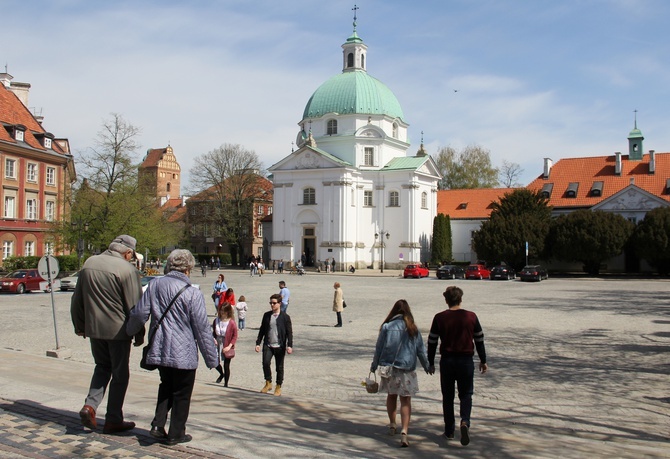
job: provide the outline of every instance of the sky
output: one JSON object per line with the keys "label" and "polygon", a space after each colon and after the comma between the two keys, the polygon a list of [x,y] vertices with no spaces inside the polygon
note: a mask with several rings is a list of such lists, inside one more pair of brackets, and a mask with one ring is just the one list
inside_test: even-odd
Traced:
{"label": "sky", "polygon": [[[0,0],[2,31],[0,62],[17,81],[31,84],[29,107],[44,116],[44,128],[59,138],[68,138],[76,158],[93,147],[104,120],[116,113],[141,130],[136,158],[139,164],[148,149],[172,146],[182,169],[182,189],[198,188],[193,159],[229,142],[256,152],[266,169],[291,153],[305,105],[314,91],[325,81],[342,71],[342,45],[352,32],[354,1],[274,0],[112,0]],[[368,46],[367,73],[385,83],[398,98],[409,126],[410,154],[417,152],[423,135],[425,149],[432,155],[448,145],[458,150],[473,144],[489,150],[494,167],[505,161],[519,164],[523,170],[518,182],[525,186],[542,173],[544,159],[609,155],[628,151],[627,137],[636,120],[644,136],[644,151],[670,152],[670,2],[663,0],[434,0],[410,2],[398,0],[357,0],[357,33]]]}

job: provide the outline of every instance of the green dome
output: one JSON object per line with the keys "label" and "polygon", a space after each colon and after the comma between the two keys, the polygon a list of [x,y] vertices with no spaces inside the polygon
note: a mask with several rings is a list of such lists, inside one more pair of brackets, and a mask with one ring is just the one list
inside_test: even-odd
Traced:
{"label": "green dome", "polygon": [[628,138],[638,138],[643,137],[642,133],[636,126],[634,129],[630,131]]}
{"label": "green dome", "polygon": [[303,115],[303,119],[319,117],[332,112],[340,114],[355,114],[386,115],[392,118],[398,118],[404,121],[404,117],[401,106],[392,91],[384,84],[361,70],[357,70],[342,73],[331,78],[320,86],[313,94],[306,105]]}

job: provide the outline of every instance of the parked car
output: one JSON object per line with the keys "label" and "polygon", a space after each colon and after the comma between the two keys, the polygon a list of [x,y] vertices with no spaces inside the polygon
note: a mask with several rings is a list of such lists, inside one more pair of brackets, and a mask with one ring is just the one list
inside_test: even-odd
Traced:
{"label": "parked car", "polygon": [[464,279],[465,277],[465,271],[462,266],[454,265],[443,265],[436,270],[436,277],[439,279],[457,279],[455,278]]}
{"label": "parked car", "polygon": [[490,280],[507,280],[516,279],[516,274],[514,270],[510,266],[504,265],[497,265],[491,269],[490,274]]}
{"label": "parked car", "polygon": [[490,277],[490,273],[489,269],[487,269],[485,265],[481,264],[471,264],[466,269],[466,279],[487,279]]}
{"label": "parked car", "polygon": [[548,279],[548,273],[546,269],[540,265],[527,265],[519,272],[519,276],[520,280],[525,281],[540,281],[544,279]]}
{"label": "parked car", "polygon": [[410,264],[405,267],[403,274],[404,278],[412,277],[417,278],[428,277],[429,273],[429,269],[417,264]]}
{"label": "parked car", "polygon": [[60,290],[63,291],[74,290],[76,286],[79,273],[80,272],[76,272],[70,276],[65,277],[61,279],[60,280]]}
{"label": "parked car", "polygon": [[0,292],[8,292],[22,294],[28,291],[41,290],[40,285],[41,282],[46,282],[46,280],[41,277],[37,269],[22,269],[11,273],[5,277],[0,279]]}

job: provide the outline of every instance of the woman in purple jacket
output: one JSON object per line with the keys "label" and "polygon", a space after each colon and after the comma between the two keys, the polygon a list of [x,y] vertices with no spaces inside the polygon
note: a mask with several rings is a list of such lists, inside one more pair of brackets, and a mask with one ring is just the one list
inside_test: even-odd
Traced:
{"label": "woman in purple jacket", "polygon": [[[148,364],[157,365],[161,380],[158,391],[158,399],[150,434],[155,437],[164,440],[169,446],[190,441],[193,437],[185,433],[185,427],[188,416],[198,361],[198,348],[205,360],[207,367],[211,369],[217,367],[219,363],[216,347],[208,321],[204,297],[200,290],[192,287],[189,276],[195,265],[195,259],[189,250],[175,249],[167,258],[167,275],[152,281],[139,302],[132,310],[126,328],[127,333],[134,330],[133,335],[143,327],[146,321],[151,318],[149,337],[153,334],[146,360]],[[166,432],[167,415],[171,409],[170,430]],[[156,326],[165,312],[163,322]],[[165,313],[171,303],[170,309]]]}

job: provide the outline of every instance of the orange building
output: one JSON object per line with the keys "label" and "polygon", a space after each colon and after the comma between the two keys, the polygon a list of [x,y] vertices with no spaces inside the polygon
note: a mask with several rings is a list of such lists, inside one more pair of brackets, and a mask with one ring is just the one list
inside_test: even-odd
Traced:
{"label": "orange building", "polygon": [[50,234],[51,227],[56,223],[65,221],[69,216],[68,199],[72,183],[77,179],[68,140],[64,138],[58,138],[43,128],[41,116],[35,116],[27,107],[30,84],[12,82],[13,77],[7,73],[0,73],[0,149],[1,211],[0,218],[0,243],[2,247],[2,259],[12,256],[42,256],[49,253],[62,254],[61,244]]}

